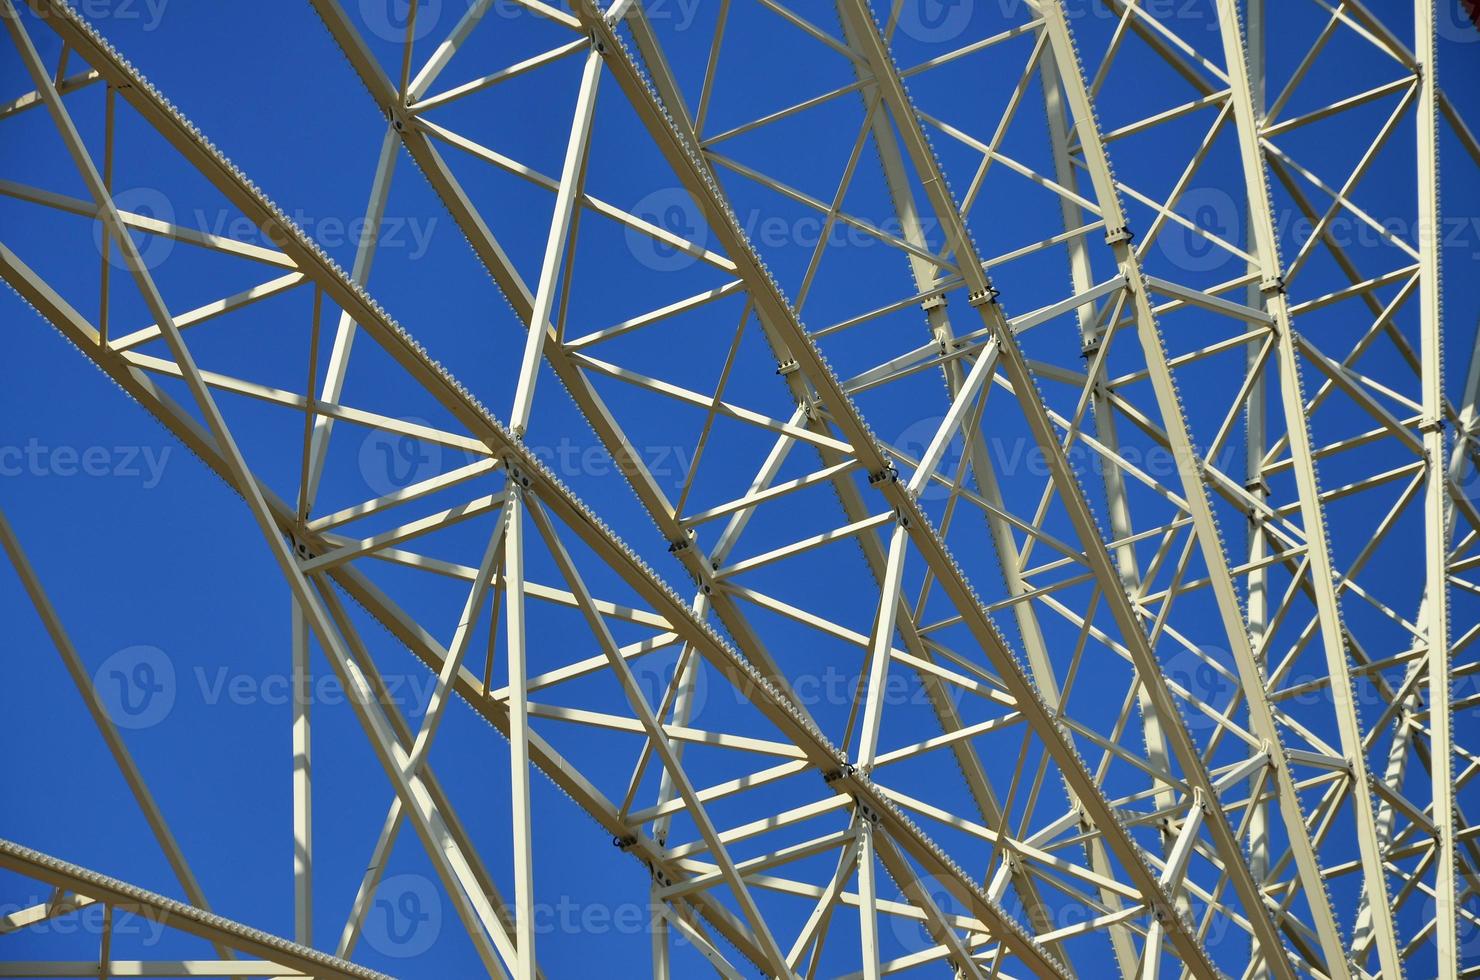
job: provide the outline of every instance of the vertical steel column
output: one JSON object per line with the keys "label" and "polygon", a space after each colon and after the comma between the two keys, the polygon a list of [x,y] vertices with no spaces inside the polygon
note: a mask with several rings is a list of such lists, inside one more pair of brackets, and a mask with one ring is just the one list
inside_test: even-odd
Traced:
{"label": "vertical steel column", "polygon": [[877,869],[874,840],[875,826],[867,813],[860,812],[856,821],[859,847],[857,874],[859,901],[860,933],[860,945],[862,957],[862,975],[865,980],[880,980],[881,972],[877,918]]}
{"label": "vertical steel column", "polygon": [[1437,45],[1434,0],[1415,0],[1415,52],[1419,75],[1419,97],[1416,109],[1418,225],[1417,229],[1420,257],[1419,305],[1421,322],[1422,433],[1427,466],[1424,504],[1426,539],[1426,592],[1422,625],[1426,636],[1431,749],[1432,817],[1436,829],[1435,904],[1435,943],[1437,951],[1437,976],[1443,980],[1454,980],[1459,970],[1458,939],[1455,790],[1453,780],[1453,730],[1449,646],[1449,603],[1447,578],[1449,497],[1445,436],[1441,274],[1440,249],[1442,233],[1439,178]]}
{"label": "vertical steel column", "polygon": [[291,599],[292,663],[293,836],[294,848],[294,941],[312,947],[312,821],[311,708],[312,676],[309,664],[309,628],[300,603]]}
{"label": "vertical steel column", "polygon": [[1350,769],[1350,793],[1368,898],[1374,913],[1374,925],[1383,976],[1400,977],[1402,973],[1370,788],[1370,776],[1352,682],[1344,632],[1305,411],[1293,325],[1286,295],[1260,133],[1261,118],[1254,107],[1247,57],[1236,0],[1217,0],[1217,8],[1249,202],[1257,217],[1250,229],[1262,271],[1266,305],[1276,321],[1282,402],[1307,545],[1311,585],[1314,592],[1342,749]]}
{"label": "vertical steel column", "polygon": [[[1257,373],[1249,388],[1246,404],[1245,489],[1260,505],[1267,504],[1269,493],[1262,471],[1267,447],[1267,373],[1260,367],[1262,340],[1254,337],[1247,347],[1246,370]],[[1264,560],[1270,547],[1263,514],[1258,510],[1252,510],[1247,523],[1247,560],[1251,570],[1246,578],[1247,612],[1250,640],[1257,655],[1264,650],[1269,624],[1269,569]],[[1266,0],[1246,0],[1246,39],[1249,60],[1251,100],[1261,118],[1266,109]],[[1269,874],[1270,848],[1268,804],[1251,799],[1249,822],[1250,868],[1261,883]],[[1258,282],[1258,263],[1249,263],[1248,271],[1257,278],[1247,288],[1246,304],[1255,309],[1264,310],[1264,297]],[[1256,656],[1257,671],[1267,679],[1267,665],[1263,656]],[[1267,969],[1255,970],[1249,980],[1266,980]],[[1249,782],[1251,793],[1264,782],[1257,773]],[[1252,207],[1245,207],[1244,220],[1252,224],[1256,217]]]}
{"label": "vertical steel column", "polygon": [[511,790],[516,963],[513,980],[534,980],[534,891],[531,825],[529,723],[528,718],[528,665],[526,637],[524,558],[524,488],[521,475],[510,467],[505,516],[503,580],[506,590],[506,608],[510,766]]}

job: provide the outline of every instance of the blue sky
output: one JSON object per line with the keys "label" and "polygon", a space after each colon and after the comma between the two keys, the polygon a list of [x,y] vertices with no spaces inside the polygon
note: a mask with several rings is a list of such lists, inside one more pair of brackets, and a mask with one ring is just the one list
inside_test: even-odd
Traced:
{"label": "blue sky", "polygon": [[[242,500],[8,290],[0,299],[10,352],[0,368],[0,499],[218,912],[283,935],[292,934],[288,593]],[[224,6],[175,0],[96,0],[79,8],[224,153],[347,270],[385,127],[373,102],[307,2]],[[0,569],[10,682],[0,687],[0,734],[12,744],[0,835],[172,895],[179,890],[9,566]],[[402,151],[369,291],[500,418],[507,418],[524,332],[447,213]],[[644,873],[546,779],[533,786],[540,965],[553,977],[603,964],[612,976],[641,975],[649,967]],[[316,946],[332,947],[392,793],[322,658],[315,693]],[[749,0],[735,0],[705,131],[710,136],[853,79],[847,62]],[[725,281],[706,265],[593,217],[583,227],[567,314],[571,335],[593,331]],[[356,960],[401,976],[471,976],[480,965],[413,834],[403,833]],[[438,122],[547,174],[559,174],[581,53],[441,110]],[[544,371],[528,443],[680,592],[690,585],[552,373]],[[589,191],[660,225],[718,248],[609,75],[598,100]],[[430,760],[499,882],[510,880],[506,743],[462,703],[453,704]],[[212,232],[269,245],[130,112],[119,111],[119,201]],[[716,151],[825,200],[832,194],[862,115],[858,99],[843,100],[716,145]],[[1471,162],[1444,129],[1444,295],[1449,391],[1457,396],[1480,314],[1480,197]],[[301,289],[242,314],[254,328],[191,333],[197,356],[260,383],[302,390],[309,290]],[[731,296],[670,327],[615,341],[595,354],[711,391],[745,307]],[[909,294],[900,253],[864,235],[840,232],[800,310],[814,331]],[[911,80],[918,106],[987,139],[1033,43],[1025,37]],[[97,305],[96,230],[0,195],[0,239],[91,312]],[[551,209],[549,193],[443,149],[525,280],[536,282]],[[383,493],[465,461],[455,450],[411,445],[344,426],[333,451],[355,481],[325,485],[325,510]],[[789,297],[798,299],[817,230],[809,211],[725,169],[720,173],[742,223]],[[599,384],[671,500],[681,494],[703,415],[601,378]],[[907,0],[895,58],[907,66],[1025,19],[1014,0]],[[1001,255],[1063,227],[1051,195],[997,168],[969,222],[982,256]],[[437,91],[569,41],[570,32],[501,0],[442,78]],[[839,741],[859,660],[778,619],[765,619],[768,646],[815,689],[818,713]],[[868,627],[864,566],[821,559],[748,579],[755,587]],[[35,111],[0,121],[0,179],[85,197],[45,115]],[[1196,95],[1143,48],[1131,47],[1108,77],[1098,108],[1106,132]],[[173,307],[187,309],[262,280],[261,273],[181,245],[143,239]],[[1284,112],[1288,118],[1399,76],[1398,66],[1343,29]],[[1293,134],[1280,145],[1339,185],[1395,104],[1392,96]],[[687,99],[696,103],[717,9],[698,0],[655,0],[647,6]],[[258,475],[286,496],[296,484],[299,463],[292,414],[233,401],[233,424]],[[1204,109],[1157,134],[1111,144],[1117,172],[1133,185],[1167,187],[1212,119]],[[926,378],[857,400],[882,439],[922,447],[945,405],[937,379]],[[773,437],[733,424],[698,465],[689,510],[716,505],[742,490]],[[1480,123],[1480,39],[1456,0],[1441,0],[1441,82],[1472,127]],[[440,424],[437,405],[404,387],[383,353],[360,341],[345,403]],[[1412,228],[1411,113],[1355,197],[1401,235]],[[1227,132],[1183,208],[1242,243],[1241,181]],[[1239,262],[1173,226],[1147,255],[1148,273],[1202,286],[1239,275]],[[732,397],[779,417],[787,406],[753,317],[739,344]],[[1240,380],[1221,363],[1178,373],[1189,418],[1204,445]],[[1065,296],[1063,254],[1004,268],[997,282],[1012,314]],[[414,727],[433,681],[423,666],[372,624],[365,636]],[[823,347],[845,379],[897,351],[876,329],[920,320],[909,309]],[[95,956],[96,922],[74,933],[60,923],[6,941],[8,959]],[[1003,419],[990,444],[1002,467],[1027,474],[1007,495],[1015,510],[1030,512],[1042,484],[1019,426]],[[389,73],[396,74],[403,11],[364,0],[344,4]],[[457,591],[386,571],[430,629],[446,642],[460,602]],[[1286,79],[1326,14],[1303,0],[1270,43],[1271,76]],[[1001,148],[1037,169],[1050,168],[1037,83]],[[1332,511],[1337,558],[1351,560],[1383,504],[1362,498]],[[137,925],[114,956],[200,956],[205,945]],[[882,223],[891,209],[878,166],[866,155],[846,207]],[[1375,563],[1363,581],[1413,606],[1421,568],[1406,559]],[[1194,47],[1221,58],[1210,3],[1189,3],[1169,17]],[[1370,275],[1396,266],[1395,251],[1358,223],[1344,223],[1356,263]],[[418,62],[466,8],[466,0],[428,0],[418,23]],[[1115,22],[1074,4],[1081,57],[1095,73]],[[1354,329],[1348,304],[1300,323],[1316,342],[1344,352]],[[980,154],[936,132],[933,140],[958,197],[970,183]],[[1125,690],[1092,665],[1080,685],[1111,692],[1080,710],[1108,730]],[[582,636],[578,624],[537,620],[541,663],[552,665]],[[67,99],[87,139],[100,146],[104,100],[97,86]],[[935,732],[915,688],[905,688],[892,723],[922,739]],[[116,332],[150,322],[120,269],[114,270]],[[1297,207],[1278,185],[1273,193],[1287,262],[1302,238]],[[1313,256],[1295,301],[1344,285],[1339,268]],[[758,518],[739,557],[795,539],[797,528]],[[489,528],[476,520],[439,544],[473,565]],[[0,50],[0,99],[31,88],[8,40]],[[731,731],[746,715],[715,689],[702,721]],[[4,876],[5,911],[46,898],[39,885]],[[1322,469],[1326,487],[1377,470],[1377,456]],[[955,547],[974,580],[997,581],[991,552]],[[1030,357],[1052,358],[1070,334],[1045,330],[1024,340]],[[1314,422],[1318,440],[1366,424],[1331,408]],[[640,678],[660,693],[677,649],[644,661]],[[631,741],[612,739],[610,781],[626,784]],[[830,4],[797,0],[796,12],[834,30]],[[602,734],[571,734],[571,751],[603,758]],[[1193,598],[1183,614],[1217,630],[1211,601]],[[58,40],[31,18],[26,25],[51,65]],[[1410,39],[1407,4],[1373,2]],[[556,582],[550,558],[532,544],[531,577]],[[1377,379],[1404,378],[1405,366],[1391,359],[1364,366]],[[1181,320],[1168,320],[1174,350],[1197,345]],[[1221,514],[1230,553],[1243,549],[1242,525]],[[675,953],[679,975],[702,969],[696,952]],[[1390,644],[1371,610],[1348,613]],[[1341,908],[1355,905],[1349,879],[1332,887]],[[1456,605],[1456,634],[1474,622],[1474,606]],[[1150,226],[1150,212],[1131,202],[1132,227]],[[917,937],[885,932],[894,955]],[[614,577],[591,570],[593,583],[618,594]],[[1073,629],[1049,637],[1073,646]]]}

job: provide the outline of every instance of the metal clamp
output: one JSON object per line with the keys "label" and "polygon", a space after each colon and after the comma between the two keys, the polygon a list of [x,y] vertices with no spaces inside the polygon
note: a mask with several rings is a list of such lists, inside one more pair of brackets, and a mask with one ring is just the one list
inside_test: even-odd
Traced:
{"label": "metal clamp", "polygon": [[1000,291],[989,284],[984,289],[971,292],[968,296],[968,302],[971,306],[976,307],[997,303]]}
{"label": "metal clamp", "polygon": [[828,771],[823,774],[824,783],[830,784],[844,778],[845,776],[850,777],[856,772],[856,768],[852,764],[844,763],[840,768]]}
{"label": "metal clamp", "polygon": [[890,461],[881,469],[868,475],[868,481],[871,486],[887,481],[894,482],[898,482],[899,474],[892,461]]}

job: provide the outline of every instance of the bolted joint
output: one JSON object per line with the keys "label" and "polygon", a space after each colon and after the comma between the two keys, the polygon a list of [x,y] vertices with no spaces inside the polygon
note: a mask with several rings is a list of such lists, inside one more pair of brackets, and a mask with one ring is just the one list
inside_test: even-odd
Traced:
{"label": "bolted joint", "polygon": [[856,768],[851,764],[845,763],[840,768],[828,771],[823,774],[823,779],[826,784],[831,784],[846,777],[850,777],[856,772]]}
{"label": "bolted joint", "polygon": [[515,484],[519,487],[526,488],[530,486],[530,478],[523,470],[513,458],[505,458],[505,469],[511,483]]}
{"label": "bolted joint", "polygon": [[712,595],[714,586],[713,574],[719,570],[719,562],[711,559],[706,561],[703,555],[691,549],[697,535],[693,528],[684,529],[682,538],[671,541],[668,548],[669,553],[679,556],[698,589],[705,595]]}
{"label": "bolted joint", "polygon": [[1135,236],[1133,231],[1127,226],[1120,226],[1120,227],[1108,230],[1105,237],[1106,244],[1112,246],[1133,241]]}
{"label": "bolted joint", "polygon": [[1426,434],[1437,431],[1443,432],[1446,424],[1446,420],[1442,415],[1437,417],[1421,419],[1416,426],[1422,433]]}
{"label": "bolted joint", "polygon": [[868,481],[871,486],[886,482],[898,482],[899,474],[892,461],[886,464],[884,468],[869,474]]}
{"label": "bolted joint", "polygon": [[300,539],[294,534],[290,532],[286,532],[285,537],[289,543],[290,547],[298,558],[305,561],[316,557],[309,548],[307,542]]}
{"label": "bolted joint", "polygon": [[921,309],[928,312],[938,309],[944,309],[947,304],[944,294],[936,294],[926,298],[921,303]]}
{"label": "bolted joint", "polygon": [[637,839],[635,835],[622,835],[612,837],[613,846],[621,850],[626,850],[636,843]]}
{"label": "bolted joint", "polygon": [[799,363],[795,358],[779,363],[776,370],[776,374],[784,377],[799,371]]}
{"label": "bolted joint", "polygon": [[968,296],[968,303],[974,307],[980,307],[997,303],[1000,291],[989,284],[983,289],[971,292]]}
{"label": "bolted joint", "polygon": [[[676,547],[678,543],[674,542],[670,547],[670,552],[678,555],[682,561],[683,566],[688,569],[695,586],[705,596],[713,595],[715,584],[714,574],[719,571],[719,562],[713,560],[705,561],[697,551],[691,551],[687,545]],[[691,538],[694,532],[688,531]]]}
{"label": "bolted joint", "polygon": [[821,404],[816,394],[810,391],[804,391],[796,403],[797,408],[803,413],[803,417],[808,420],[817,420]]}
{"label": "bolted joint", "polygon": [[1099,332],[1083,340],[1081,351],[1081,356],[1086,359],[1091,359],[1098,353],[1101,348],[1103,341],[1103,337]]}
{"label": "bolted joint", "polygon": [[1284,295],[1286,292],[1286,284],[1283,276],[1276,276],[1261,281],[1259,288],[1264,295]]}
{"label": "bolted joint", "polygon": [[938,330],[933,331],[937,346],[937,351],[939,355],[944,356],[949,354],[953,347],[953,339],[950,335],[949,330]]}

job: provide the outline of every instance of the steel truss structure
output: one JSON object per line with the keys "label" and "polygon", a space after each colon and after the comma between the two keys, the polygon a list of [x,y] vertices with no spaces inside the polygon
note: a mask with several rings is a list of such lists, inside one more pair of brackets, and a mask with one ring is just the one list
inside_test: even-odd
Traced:
{"label": "steel truss structure", "polygon": [[[413,0],[403,40],[379,41],[341,0],[309,0],[367,93],[349,112],[384,130],[365,226],[381,228],[394,182],[433,196],[508,304],[478,315],[507,352],[503,366],[436,360],[452,332],[432,319],[415,337],[371,297],[379,237],[363,239],[347,272],[225,157],[80,14],[60,0],[0,0],[7,42],[33,88],[0,105],[0,128],[45,116],[85,197],[0,177],[0,194],[49,219],[102,229],[99,292],[80,295],[29,257],[24,227],[0,235],[0,277],[242,498],[292,593],[294,684],[307,685],[320,649],[394,790],[345,926],[313,949],[312,718],[294,699],[294,943],[216,917],[21,544],[1,517],[2,543],[177,875],[188,906],[4,842],[0,863],[55,888],[52,901],[5,919],[4,933],[89,905],[150,910],[218,947],[215,962],[113,961],[105,929],[99,963],[4,963],[3,975],[377,975],[350,963],[392,848],[409,825],[489,975],[542,976],[534,917],[539,833],[605,833],[633,858],[630,887],[650,900],[654,977],[707,963],[723,977],[849,975],[1372,977],[1476,975],[1480,847],[1473,811],[1480,656],[1480,509],[1466,490],[1480,458],[1480,359],[1470,310],[1442,308],[1439,153],[1480,167],[1480,144],[1438,85],[1436,12],[1430,0],[1374,11],[1362,0],[1200,0],[1175,6],[1108,0],[1095,10],[1058,0],[1006,4],[944,41],[900,35],[912,2],[718,0],[713,31],[668,32],[639,0],[516,3],[552,42],[513,62],[477,40],[500,27],[482,0],[418,45]],[[513,874],[494,873],[428,762],[440,725],[459,699],[506,738],[512,810],[498,818]],[[114,200],[123,126],[149,133],[170,168],[265,236],[239,237],[130,210]],[[556,174],[516,157],[470,107],[514,80],[579,65],[579,85],[543,89],[567,137]],[[761,17],[830,85],[722,128],[724,92],[747,84],[736,34]],[[366,498],[342,444],[356,430],[458,454],[459,463]],[[670,192],[687,225],[676,228],[604,192],[600,124],[617,114],[644,152],[638,191]],[[592,431],[627,483],[595,495],[530,448],[562,411]],[[296,383],[252,381],[262,364],[205,337],[279,303]],[[367,631],[378,623],[436,677],[426,714],[413,725],[389,695]],[[145,255],[158,239],[212,255],[246,288],[194,301]],[[616,233],[684,272],[580,292]],[[773,254],[742,205],[816,219],[822,232],[803,262]],[[500,227],[502,180],[542,194],[552,217],[532,255]],[[1301,10],[1320,19],[1297,60],[1276,69],[1266,50]],[[694,461],[675,497],[644,451],[650,445],[694,445]],[[1352,163],[1304,136],[1354,119],[1363,141]],[[1375,172],[1411,223],[1397,231],[1361,202]],[[535,775],[551,780],[579,810],[531,817]],[[857,679],[835,705],[807,693],[826,663]],[[109,296],[136,289],[151,322],[119,330]],[[1212,186],[1236,209],[1233,228],[1183,199]],[[429,589],[457,591],[455,621],[424,614]],[[1174,234],[1235,266],[1172,260]],[[851,142],[805,120],[826,111],[847,119]],[[956,99],[972,65],[1002,82]],[[663,655],[669,665],[655,691],[634,670]],[[1334,230],[1355,223],[1377,241],[1358,252]],[[852,204],[867,185],[893,212],[872,215]],[[1030,447],[1036,467],[1001,457],[1002,439]],[[460,760],[504,751],[493,741],[455,748]],[[374,356],[375,383],[355,385],[355,368]],[[1013,134],[1025,127],[1041,144],[1030,157]],[[803,309],[848,313],[804,324]]]}

